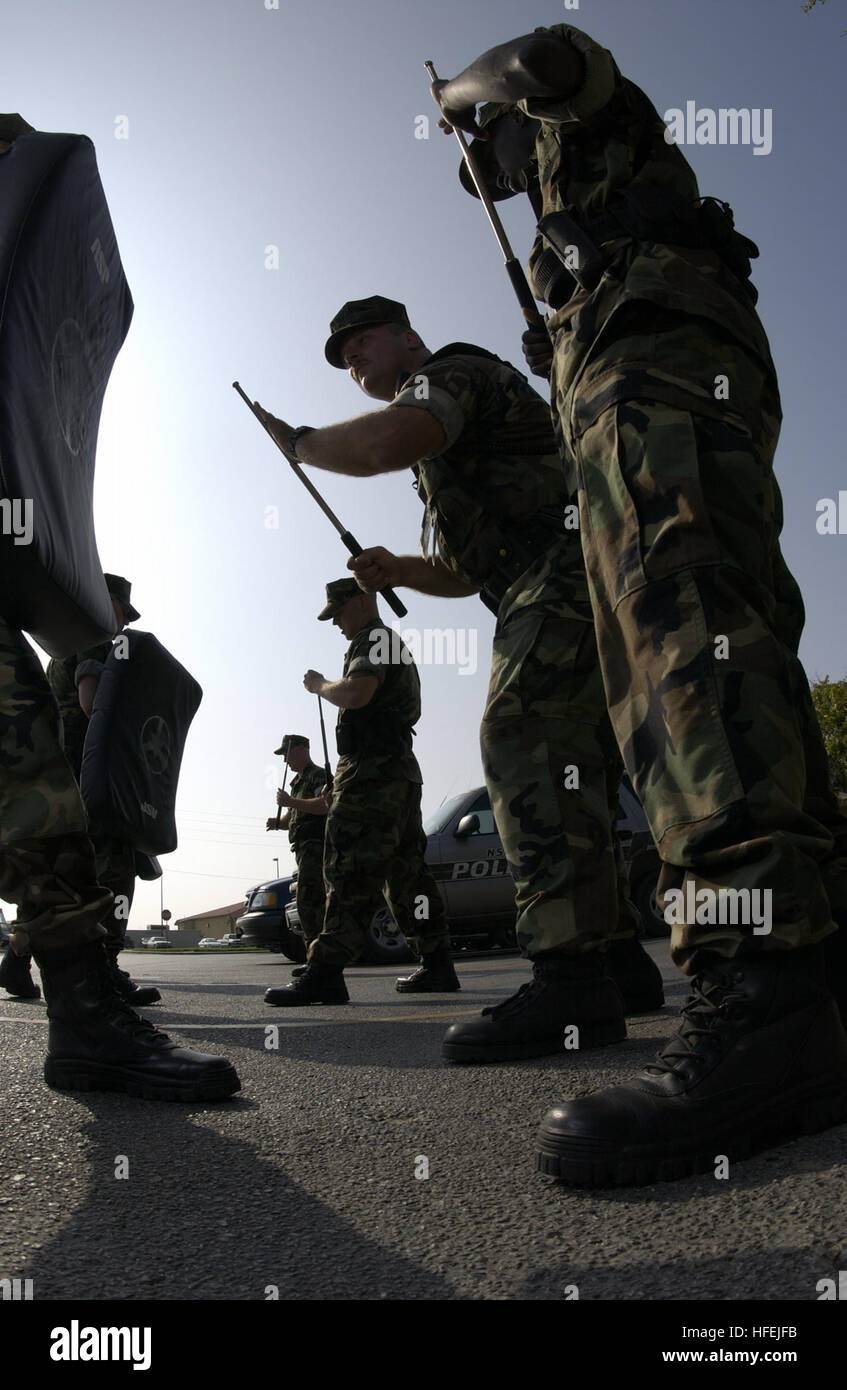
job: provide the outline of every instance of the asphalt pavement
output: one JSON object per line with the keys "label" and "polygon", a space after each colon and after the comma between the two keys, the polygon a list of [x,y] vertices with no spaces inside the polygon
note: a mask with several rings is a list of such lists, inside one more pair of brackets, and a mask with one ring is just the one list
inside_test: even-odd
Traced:
{"label": "asphalt pavement", "polygon": [[139,1101],[115,1094],[54,1092],[41,1079],[47,1025],[44,1004],[15,1001],[0,991],[3,1092],[0,1155],[5,1180],[0,1191],[0,1278],[27,1280],[34,1300],[504,1300],[509,1301],[820,1300],[820,1282],[847,1270],[846,1126],[797,1141],[734,1166],[724,1180],[708,1174],[676,1183],[601,1192],[569,1189],[535,1172],[533,1132],[547,1108],[557,1100],[625,1079],[658,1050],[687,991],[662,941],[649,944],[667,979],[665,1010],[630,1021],[627,1042],[596,1051],[506,1065],[448,1066],[439,1057],[445,1026],[509,995],[529,974],[519,957],[458,959],[462,993],[449,996],[401,996],[394,991],[395,970],[366,966],[348,971],[351,1005],[286,1011],[263,1005],[263,990],[287,982],[289,962],[267,953],[127,953],[121,960],[138,981],[158,984],[164,1000],[143,1012],[187,1046],[227,1055],[238,1069],[244,1089],[230,1102],[189,1105]]}

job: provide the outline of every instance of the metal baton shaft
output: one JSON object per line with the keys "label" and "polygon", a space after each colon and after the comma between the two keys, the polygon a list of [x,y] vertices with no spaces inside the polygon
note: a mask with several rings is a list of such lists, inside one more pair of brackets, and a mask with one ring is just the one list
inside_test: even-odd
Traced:
{"label": "metal baton shaft", "polygon": [[331,789],[332,783],[332,775],[330,767],[324,720],[321,695],[317,695],[322,740],[325,762],[325,772],[327,780],[327,786]]}
{"label": "metal baton shaft", "polygon": [[[359,556],[364,549],[346,528],[324,500],[320,493],[304,473],[298,463],[286,454],[239,383],[237,380],[231,384],[248,406],[251,411],[283,454],[293,471],[338,532],[342,541],[352,556]],[[379,591],[389,605],[398,617],[406,617],[408,611],[391,588],[387,587]]]}
{"label": "metal baton shaft", "polygon": [[[534,326],[546,328],[546,321],[538,309],[522,268],[513,251],[477,164],[463,132],[454,126],[453,131],[461,147],[464,159],[503,255],[508,276],[526,320]],[[431,60],[427,60],[424,65],[433,82],[439,80]]]}
{"label": "metal baton shaft", "polygon": [[[282,805],[277,805],[276,824],[276,829],[279,829],[282,810]],[[285,763],[282,790],[284,793],[287,776],[288,768],[287,760]]]}

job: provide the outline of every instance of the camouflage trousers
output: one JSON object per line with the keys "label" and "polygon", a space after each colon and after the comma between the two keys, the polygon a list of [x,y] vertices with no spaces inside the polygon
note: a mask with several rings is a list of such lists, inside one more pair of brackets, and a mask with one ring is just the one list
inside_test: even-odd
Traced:
{"label": "camouflage trousers", "polygon": [[17,920],[13,925],[12,944],[17,953],[25,954],[31,949],[68,947],[105,936],[99,921],[111,907],[111,893],[98,885],[93,846],[88,836],[86,816],[73,775],[61,747],[58,710],[40,663],[20,632],[0,618],[0,897],[18,906]]}
{"label": "camouflage trousers", "polygon": [[320,934],[323,925],[326,903],[326,892],[323,870],[324,843],[323,838],[308,840],[294,850],[298,872],[296,894],[297,912],[307,947]]}
{"label": "camouflage trousers", "polygon": [[102,832],[99,823],[91,823],[89,832],[94,846],[97,881],[114,895],[114,904],[100,921],[106,932],[106,950],[111,954],[117,954],[124,947],[128,918],[135,891],[135,851],[133,845]]}
{"label": "camouflage trousers", "polygon": [[353,779],[337,790],[326,822],[324,869],[327,896],[323,929],[309,950],[309,960],[332,966],[345,966],[355,960],[362,948],[370,921],[382,904],[383,890],[392,912],[411,949],[421,957],[449,943],[442,901],[436,883],[425,866],[426,837],[423,831],[420,812],[421,786],[404,778],[388,780]]}
{"label": "camouflage trousers", "polygon": [[[672,933],[672,959],[689,974],[699,947],[732,957],[741,949],[789,949],[821,940],[833,930],[831,908],[822,877],[843,893],[845,829],[829,785],[821,738],[797,649],[803,618],[802,601],[779,548],[783,506],[771,466],[779,427],[778,396],[772,370],[702,323],[677,330],[676,378],[685,376],[689,362],[701,362],[703,407],[673,403],[671,385],[650,400],[649,386],[632,371],[633,399],[626,399],[627,356],[644,361],[662,337],[613,344],[591,368],[598,390],[584,380],[565,398],[556,391],[556,365],[567,344],[557,343],[553,377],[554,416],[566,464],[578,485],[581,535],[610,717],[627,770],[647,815],[663,864],[658,888],[667,914],[672,889],[676,921]],[[721,375],[728,381],[731,405],[718,409],[703,386]]]}
{"label": "camouflage trousers", "polygon": [[570,557],[550,578],[551,603],[524,607],[510,601],[507,614],[495,631],[490,682],[480,735],[484,774],[498,830],[515,884],[517,943],[529,958],[554,949],[577,953],[600,950],[612,936],[631,937],[638,927],[638,914],[629,899],[627,877],[615,829],[622,766],[608,716],[578,535],[573,533],[564,553]]}

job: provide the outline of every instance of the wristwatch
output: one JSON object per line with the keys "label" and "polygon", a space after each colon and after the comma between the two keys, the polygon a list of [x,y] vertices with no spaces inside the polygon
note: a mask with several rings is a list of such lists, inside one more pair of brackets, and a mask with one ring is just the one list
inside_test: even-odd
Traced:
{"label": "wristwatch", "polygon": [[288,451],[293,457],[297,458],[297,444],[300,438],[305,435],[314,432],[314,427],[306,426],[301,426],[294,429],[289,436],[288,445]]}

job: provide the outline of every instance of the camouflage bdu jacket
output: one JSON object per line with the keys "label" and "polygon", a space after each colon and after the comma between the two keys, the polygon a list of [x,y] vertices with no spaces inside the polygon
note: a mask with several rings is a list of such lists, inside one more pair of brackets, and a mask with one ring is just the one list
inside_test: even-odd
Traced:
{"label": "camouflage bdu jacket", "polygon": [[[323,842],[326,820],[326,816],[301,811],[291,808],[289,814],[288,831],[289,843],[295,852],[311,841]],[[326,771],[310,762],[303,771],[293,779],[289,793],[295,798],[310,799],[320,796],[326,782]]]}
{"label": "camouflage bdu jacket", "polygon": [[336,734],[339,756],[333,783],[336,796],[355,781],[404,779],[422,785],[422,776],[411,746],[411,731],[421,712],[419,676],[411,655],[397,633],[379,623],[369,624],[354,636],[345,655],[343,676],[369,675],[376,678],[378,687],[369,703],[361,710],[341,709],[337,720]]}
{"label": "camouflage bdu jacket", "polygon": [[[439,421],[447,437],[438,455],[422,459],[414,470],[425,511],[421,542],[422,553],[435,552],[462,582],[476,585],[503,619],[519,598],[521,606],[551,599],[548,553],[558,551],[556,568],[564,562],[569,548],[576,568],[580,565],[575,513],[572,519],[570,548],[562,543],[567,496],[561,463],[551,425],[549,406],[512,365],[477,346],[454,342],[431,356],[397,394],[390,408],[422,408]],[[521,586],[504,607],[501,599],[519,577]]]}
{"label": "camouflage bdu jacket", "polygon": [[[634,83],[622,77],[611,54],[582,31],[568,25],[553,25],[548,32],[573,44],[583,58],[586,78],[578,93],[564,100],[527,98],[518,106],[542,123],[535,150],[545,216],[565,209],[600,243],[609,272],[594,289],[579,290],[547,320],[552,336],[562,329],[555,367],[555,391],[559,417],[580,432],[617,400],[647,399],[744,425],[744,416],[715,390],[715,372],[704,377],[704,366],[711,366],[692,332],[691,318],[708,321],[726,349],[719,367],[731,380],[736,359],[732,343],[773,372],[768,339],[753,306],[755,296],[710,247],[674,246],[665,235],[671,207],[690,209],[700,197],[695,175],[678,147],[666,140],[664,123],[648,98]],[[612,211],[626,221],[638,216],[643,234],[636,241],[624,227],[599,220],[592,235],[592,221]],[[547,243],[539,232],[529,259],[530,278]],[[774,379],[771,398],[759,404],[779,422],[780,408]],[[648,304],[660,314],[649,322],[643,316]],[[614,364],[603,349],[614,341]],[[674,203],[663,205],[657,190],[665,192]]]}

